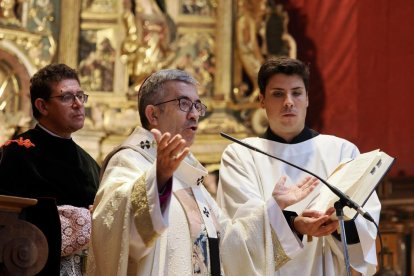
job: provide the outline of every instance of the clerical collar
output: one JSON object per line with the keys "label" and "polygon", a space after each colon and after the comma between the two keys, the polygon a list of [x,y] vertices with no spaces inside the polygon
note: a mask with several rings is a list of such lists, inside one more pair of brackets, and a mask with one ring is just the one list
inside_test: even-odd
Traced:
{"label": "clerical collar", "polygon": [[69,140],[73,138],[70,137],[68,138],[60,136],[52,132],[43,126],[39,123],[38,122],[37,126],[52,136],[57,137],[63,139],[67,139]]}
{"label": "clerical collar", "polygon": [[286,141],[286,140],[279,136],[273,133],[269,126],[268,128],[264,134],[260,136],[262,138],[285,144],[295,144],[300,143],[313,138],[320,134],[316,131],[311,129],[305,126],[303,130],[295,137],[289,142]]}

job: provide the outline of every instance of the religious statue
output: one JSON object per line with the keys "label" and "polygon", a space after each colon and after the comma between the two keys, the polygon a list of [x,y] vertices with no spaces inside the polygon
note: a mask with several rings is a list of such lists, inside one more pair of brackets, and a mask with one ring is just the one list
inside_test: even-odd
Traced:
{"label": "religious statue", "polygon": [[166,67],[172,63],[175,57],[174,45],[175,35],[175,28],[174,24],[166,12],[162,10],[155,0],[135,0],[134,5],[136,10],[126,9],[123,16],[125,25],[127,30],[127,36],[122,45],[122,53],[128,64],[128,68],[132,83],[136,85],[135,90],[148,75],[158,70]]}
{"label": "religious statue", "polygon": [[[85,58],[82,59],[79,64],[80,79],[82,86],[85,89],[89,91],[113,91],[113,81],[115,58],[115,50],[111,43],[110,39],[102,34],[99,39],[94,37],[96,41],[94,45],[96,49],[90,51]],[[97,34],[93,33],[95,35]]]}
{"label": "religious statue", "polygon": [[266,24],[266,43],[264,46],[266,47],[265,52],[269,56],[287,56],[292,58],[296,58],[296,43],[293,38],[288,32],[288,27],[289,17],[286,11],[284,11],[282,5],[272,2],[270,12],[267,17]]}
{"label": "religious statue", "polygon": [[[236,41],[239,57],[243,68],[252,84],[252,92],[250,98],[251,102],[255,100],[259,92],[258,84],[254,81],[257,76],[257,73],[264,60],[264,57],[258,37],[262,36],[261,41],[263,41],[264,20],[266,13],[266,0],[260,0],[256,1],[250,0],[238,0],[238,16],[236,22]],[[247,95],[240,95],[237,97],[241,98]]]}
{"label": "religious statue", "polygon": [[0,2],[0,23],[6,25],[20,25],[20,22],[16,13],[16,11],[20,11],[21,9],[22,4],[17,2],[14,0],[3,0],[1,1]]}
{"label": "religious statue", "polygon": [[218,4],[216,0],[183,0],[182,3],[181,9],[183,14],[197,15],[206,16],[215,16],[216,9]]}
{"label": "religious statue", "polygon": [[261,65],[268,56],[283,56],[296,57],[296,45],[294,39],[287,33],[288,16],[281,4],[276,5],[272,1],[271,8],[267,6],[267,0],[238,0],[238,14],[236,22],[236,42],[239,58],[243,69],[246,74],[251,87],[249,88],[245,82],[239,83],[236,89],[239,92],[235,95],[236,101],[242,101],[255,102],[259,93],[259,89],[256,78]]}

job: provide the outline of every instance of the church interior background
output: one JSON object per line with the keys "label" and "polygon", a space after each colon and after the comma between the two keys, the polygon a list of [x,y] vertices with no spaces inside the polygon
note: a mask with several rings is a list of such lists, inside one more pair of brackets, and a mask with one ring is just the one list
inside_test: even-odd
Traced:
{"label": "church interior background", "polygon": [[75,135],[74,139],[99,161],[126,137],[139,122],[136,98],[141,83],[150,73],[163,68],[179,68],[187,71],[198,79],[200,96],[208,108],[208,115],[201,121],[192,151],[216,177],[222,151],[229,142],[219,136],[219,130],[239,138],[261,134],[267,127],[266,115],[256,101],[258,90],[256,75],[261,64],[266,57],[277,55],[296,57],[308,63],[311,69],[310,102],[307,125],[321,132],[346,138],[358,145],[362,152],[379,148],[398,159],[393,169],[378,188],[383,207],[380,227],[385,241],[386,266],[400,275],[414,275],[414,196],[414,154],[413,93],[414,85],[410,80],[414,71],[414,40],[411,36],[414,19],[414,5],[408,0],[356,0],[338,1],[316,0],[109,0],[0,0],[0,143],[34,125],[31,113],[29,90],[29,79],[38,69],[52,62],[65,63],[79,71],[82,86],[89,95],[85,127]]}

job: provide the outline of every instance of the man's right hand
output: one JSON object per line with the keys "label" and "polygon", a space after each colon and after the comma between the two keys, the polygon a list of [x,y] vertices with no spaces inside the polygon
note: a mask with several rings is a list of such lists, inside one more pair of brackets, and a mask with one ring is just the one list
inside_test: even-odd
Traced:
{"label": "man's right hand", "polygon": [[174,172],[178,167],[183,159],[186,157],[189,152],[189,148],[185,146],[186,142],[182,137],[182,136],[178,134],[171,138],[171,134],[167,132],[163,134],[157,129],[152,129],[151,132],[152,132],[157,143],[157,162],[156,160],[158,190],[162,191],[168,180],[172,177]]}
{"label": "man's right hand", "polygon": [[329,235],[333,232],[338,228],[338,221],[334,221],[329,218],[335,211],[334,207],[330,208],[324,213],[318,211],[310,210],[305,210],[302,214],[295,218],[294,223],[294,227],[297,232],[311,236],[319,237]]}
{"label": "man's right hand", "polygon": [[319,182],[317,178],[306,177],[299,183],[295,185],[289,186],[290,187],[285,186],[286,180],[286,176],[282,176],[275,185],[272,195],[282,210],[289,206],[298,202],[307,196],[312,192]]}

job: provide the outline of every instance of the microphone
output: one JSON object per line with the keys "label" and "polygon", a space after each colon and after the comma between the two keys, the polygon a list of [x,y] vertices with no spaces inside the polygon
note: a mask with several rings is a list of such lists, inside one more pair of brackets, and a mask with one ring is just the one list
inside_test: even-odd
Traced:
{"label": "microphone", "polygon": [[355,202],[347,195],[337,188],[338,187],[333,186],[316,174],[296,165],[285,160],[267,153],[247,143],[241,141],[223,132],[219,132],[221,136],[232,141],[252,150],[258,152],[274,159],[278,160],[313,176],[319,180],[329,188],[334,194],[338,196],[342,204],[357,211],[362,216],[366,219],[370,221],[375,223],[375,222],[371,215],[363,209],[360,205]]}

